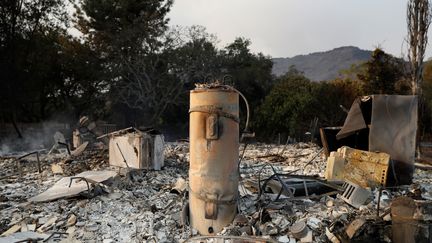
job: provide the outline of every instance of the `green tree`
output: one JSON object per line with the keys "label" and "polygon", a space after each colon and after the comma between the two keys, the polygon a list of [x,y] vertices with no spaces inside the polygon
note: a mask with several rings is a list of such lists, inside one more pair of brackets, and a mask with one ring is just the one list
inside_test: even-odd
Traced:
{"label": "green tree", "polygon": [[313,95],[315,99],[307,112],[314,114],[319,119],[319,123],[321,127],[330,126],[335,126],[342,125],[346,117],[346,113],[343,111],[342,107],[349,109],[349,108],[355,99],[363,94],[363,87],[361,82],[349,79],[336,79],[331,81],[326,81],[317,83],[313,83]]}
{"label": "green tree", "polygon": [[394,57],[386,53],[382,49],[376,48],[373,52],[370,60],[361,65],[365,66],[360,70],[364,70],[357,74],[359,80],[364,83],[365,92],[369,94],[388,94],[403,93],[407,91],[403,89],[406,87],[400,83],[403,83],[407,74],[405,70],[405,64],[403,60]]}
{"label": "green tree", "polygon": [[100,51],[102,57],[115,61],[114,58],[129,58],[135,54],[152,53],[159,49],[161,43],[159,37],[163,35],[167,27],[168,19],[166,15],[169,11],[173,2],[172,0],[162,1],[151,1],[129,0],[120,1],[112,0],[82,0],[75,5],[76,11],[76,26],[99,52]]}
{"label": "green tree", "polygon": [[429,137],[429,138],[432,137],[432,61],[428,60],[430,61],[425,62],[423,68],[423,81],[421,84],[421,88],[422,92],[421,94],[424,102],[421,110],[419,111],[423,114],[420,118],[423,125],[421,126],[424,131],[420,131],[422,135],[425,135]]}
{"label": "green tree", "polygon": [[222,57],[224,62],[224,66],[226,73],[232,76],[235,85],[248,99],[252,107],[256,107],[261,104],[271,88],[273,79],[271,72],[273,64],[271,58],[260,53],[255,54],[250,51],[251,40],[243,38],[236,38],[233,42],[227,45],[221,52]]}
{"label": "green tree", "polygon": [[59,84],[63,82],[64,77],[60,58],[63,50],[61,39],[68,38],[65,29],[69,24],[64,1],[56,0],[37,0],[33,1],[25,0],[6,0],[0,2],[0,74],[0,98],[0,110],[3,120],[15,123],[16,120],[27,121],[37,121],[47,118],[51,113],[51,107],[55,106],[56,101],[54,97],[58,92]]}
{"label": "green tree", "polygon": [[142,123],[153,125],[158,123],[161,115],[169,104],[177,86],[171,76],[167,75],[167,63],[162,52],[164,47],[163,36],[167,28],[168,19],[166,15],[172,6],[173,0],[161,1],[150,1],[128,0],[123,1],[107,0],[82,0],[75,6],[77,11],[76,18],[76,27],[84,34],[84,38],[95,51],[99,52],[99,60],[104,68],[98,70],[108,87],[107,98],[113,105],[116,113],[121,113],[126,118],[122,122],[131,124]]}
{"label": "green tree", "polygon": [[[186,114],[189,100],[187,94],[189,90],[194,89],[194,83],[209,82],[213,79],[221,79],[228,74],[231,78],[224,80],[232,84],[244,94],[247,98],[251,107],[256,107],[261,103],[265,96],[269,91],[272,81],[271,71],[272,65],[271,59],[260,53],[256,54],[251,52],[249,48],[251,42],[243,38],[237,38],[233,43],[229,44],[223,49],[218,49],[216,46],[217,41],[215,36],[206,32],[205,28],[198,26],[183,28],[177,28],[173,33],[169,34],[170,41],[177,39],[175,48],[167,48],[163,51],[166,55],[169,66],[169,70],[183,86],[182,95],[178,97],[176,104],[168,108],[165,116],[165,120],[174,121],[182,120],[178,117],[188,118],[183,114]],[[246,107],[242,107],[243,112]],[[241,112],[242,116],[246,113]]]}
{"label": "green tree", "polygon": [[[303,74],[292,68],[291,70],[283,76],[276,80],[276,82],[273,88],[265,98],[261,106],[258,108],[254,125],[254,130],[262,137],[271,137],[276,134],[279,133],[287,134],[291,136],[300,137],[308,130],[311,119],[313,119],[315,115],[310,113],[310,108],[313,103],[315,98],[313,94],[313,84]],[[268,134],[270,130],[272,134]]]}

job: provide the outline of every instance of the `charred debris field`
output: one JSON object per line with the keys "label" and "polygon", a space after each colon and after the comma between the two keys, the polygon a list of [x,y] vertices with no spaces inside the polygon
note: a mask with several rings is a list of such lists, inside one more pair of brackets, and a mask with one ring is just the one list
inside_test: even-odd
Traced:
{"label": "charred debris field", "polygon": [[[0,173],[0,242],[58,242],[222,242],[227,239],[236,242],[339,242],[343,240],[354,242],[369,240],[376,242],[391,242],[398,212],[394,210],[395,199],[408,201],[401,208],[415,208],[410,220],[418,225],[430,225],[431,216],[430,208],[427,204],[431,198],[431,172],[415,169],[413,183],[405,186],[372,190],[363,203],[355,207],[342,198],[343,189],[340,184],[327,182],[324,178],[326,170],[326,162],[322,149],[314,144],[300,143],[285,145],[259,144],[249,144],[243,152],[244,144],[240,146],[241,162],[239,166],[240,175],[238,205],[235,219],[213,238],[204,236],[196,238],[199,233],[190,227],[186,208],[188,198],[189,142],[177,142],[164,144],[165,165],[161,170],[131,170],[110,166],[107,147],[101,146],[90,146],[79,155],[73,156],[58,152],[48,153],[44,151],[38,153],[40,172],[37,157],[33,155],[17,160],[22,154],[11,154],[0,159],[2,169]],[[72,192],[55,199],[43,198],[37,203],[31,199],[54,186],[60,179],[72,177],[86,171],[104,172],[106,176],[98,181],[88,179],[90,186],[77,193]],[[287,192],[283,187],[289,187]]]}

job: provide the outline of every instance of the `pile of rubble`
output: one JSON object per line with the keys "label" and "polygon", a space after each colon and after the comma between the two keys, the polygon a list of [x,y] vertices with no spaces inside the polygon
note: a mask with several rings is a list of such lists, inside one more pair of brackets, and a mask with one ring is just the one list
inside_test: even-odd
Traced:
{"label": "pile of rubble", "polygon": [[[30,156],[17,162],[18,155],[0,158],[0,191],[0,242],[11,242],[37,240],[72,242],[193,242],[196,231],[190,229],[185,208],[188,196],[189,143],[165,143],[164,150],[165,160],[163,170],[135,170],[108,166],[108,150],[101,148],[89,148],[80,155],[72,157],[62,153],[48,155],[43,151],[39,153],[41,172],[38,172],[36,157]],[[392,242],[392,220],[391,201],[397,197],[431,200],[431,174],[427,171],[416,170],[413,185],[394,188],[376,189],[364,204],[357,208],[346,203],[341,197],[342,188],[337,184],[329,184],[323,180],[326,164],[322,151],[317,145],[299,143],[290,145],[242,144],[240,150],[240,195],[238,213],[234,221],[217,234],[221,237],[244,239],[259,237],[261,241],[277,242],[340,242],[344,240],[355,242],[369,241],[380,242]],[[61,180],[75,176],[87,171],[98,172],[108,176],[98,181],[90,176],[81,176],[75,180],[86,180],[90,185],[77,193],[57,198],[44,198],[34,201],[35,197],[48,190]],[[278,181],[279,176],[301,185],[289,196]],[[424,223],[432,220],[426,209],[421,217],[415,217]]]}

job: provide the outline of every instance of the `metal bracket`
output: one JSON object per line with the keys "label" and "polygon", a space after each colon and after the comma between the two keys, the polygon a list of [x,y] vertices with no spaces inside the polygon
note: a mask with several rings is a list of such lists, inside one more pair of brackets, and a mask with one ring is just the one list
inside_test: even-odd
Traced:
{"label": "metal bracket", "polygon": [[207,117],[206,122],[206,139],[211,140],[217,140],[219,137],[219,119],[217,114],[211,114]]}
{"label": "metal bracket", "polygon": [[216,220],[217,218],[218,211],[217,206],[217,204],[213,202],[205,202],[205,218],[208,219]]}
{"label": "metal bracket", "polygon": [[[87,192],[88,190],[87,196],[90,198],[97,195],[101,194],[103,191],[104,185],[96,181],[92,180],[88,178],[82,177],[70,177],[70,179],[69,188],[71,185],[73,180],[77,180],[79,181],[83,180],[86,182],[87,188]],[[93,193],[92,193],[90,185],[90,183],[93,187]]]}

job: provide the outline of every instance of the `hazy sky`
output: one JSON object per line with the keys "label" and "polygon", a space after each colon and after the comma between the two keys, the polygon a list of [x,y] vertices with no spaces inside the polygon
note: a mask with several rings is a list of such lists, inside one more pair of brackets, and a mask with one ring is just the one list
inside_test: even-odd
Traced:
{"label": "hazy sky", "polygon": [[[208,32],[217,35],[221,46],[231,42],[237,37],[246,37],[252,41],[252,50],[276,57],[291,57],[295,55],[328,50],[342,46],[350,45],[357,46],[363,49],[372,49],[379,45],[387,52],[400,57],[402,52],[407,53],[404,41],[406,34],[406,8],[407,0],[175,0],[170,15],[171,25],[180,25],[184,26],[199,25],[206,27]],[[430,57],[432,52],[432,46],[428,46],[426,57]]]}

